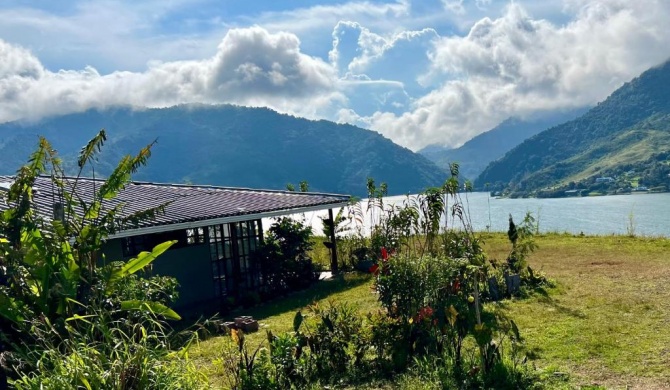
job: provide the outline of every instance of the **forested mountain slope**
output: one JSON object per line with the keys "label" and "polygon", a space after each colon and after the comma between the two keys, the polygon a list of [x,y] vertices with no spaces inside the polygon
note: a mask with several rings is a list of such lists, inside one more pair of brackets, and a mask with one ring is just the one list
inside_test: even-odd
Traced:
{"label": "forested mountain slope", "polygon": [[461,176],[473,180],[484,170],[489,163],[501,157],[507,152],[525,140],[538,133],[549,128],[577,117],[586,112],[585,108],[571,110],[551,112],[547,112],[528,118],[509,118],[490,130],[476,136],[458,148],[452,149],[436,145],[431,145],[418,152],[437,164],[440,168],[448,169],[450,163],[457,162],[460,166]]}
{"label": "forested mountain slope", "polygon": [[366,191],[366,179],[371,176],[378,182],[387,181],[390,193],[397,194],[420,191],[428,186],[441,185],[446,177],[442,170],[425,158],[397,145],[375,132],[348,125],[342,125],[323,120],[316,121],[280,114],[269,109],[231,106],[184,105],[169,108],[135,110],[128,108],[118,108],[100,111],[96,110],[46,119],[38,123],[7,123],[0,126],[0,173],[14,173],[37,144],[37,135],[45,135],[72,166],[77,152],[99,129],[106,128],[109,138],[97,167],[97,175],[107,175],[122,155],[136,152],[141,147],[157,139],[149,165],[140,171],[134,179],[160,182],[193,183],[275,189],[284,189],[287,183],[309,182],[310,191],[334,192],[364,195]]}
{"label": "forested mountain slope", "polygon": [[662,156],[670,149],[670,61],[653,68],[616,90],[605,100],[580,117],[537,134],[514,148],[502,158],[490,164],[476,180],[476,185],[482,187],[487,183],[500,187],[506,187],[509,192],[520,191],[530,194],[538,190],[574,186],[576,182],[589,183],[599,176],[612,174],[632,165],[639,171],[648,169],[644,162],[664,164]]}

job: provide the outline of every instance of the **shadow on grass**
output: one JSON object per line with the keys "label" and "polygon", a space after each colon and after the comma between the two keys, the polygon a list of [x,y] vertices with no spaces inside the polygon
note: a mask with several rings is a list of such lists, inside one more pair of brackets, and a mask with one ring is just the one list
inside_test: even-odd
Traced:
{"label": "shadow on grass", "polygon": [[547,305],[556,310],[556,312],[570,316],[576,318],[583,319],[587,318],[585,314],[579,310],[567,307],[559,303],[547,295],[538,297],[537,302]]}
{"label": "shadow on grass", "polygon": [[369,274],[353,273],[335,275],[332,279],[318,282],[306,290],[291,293],[287,295],[251,308],[235,310],[225,317],[233,317],[241,315],[250,315],[257,319],[263,319],[287,312],[299,310],[316,301],[324,299],[334,294],[346,291],[371,281],[373,277]]}

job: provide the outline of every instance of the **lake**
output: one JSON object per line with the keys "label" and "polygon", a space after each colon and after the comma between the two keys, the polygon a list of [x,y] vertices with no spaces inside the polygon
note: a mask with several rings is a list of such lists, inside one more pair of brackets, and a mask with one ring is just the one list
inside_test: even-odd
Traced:
{"label": "lake", "polygon": [[[490,198],[488,193],[479,192],[460,195],[463,201],[468,205],[474,230],[485,231],[489,223],[489,212],[491,223],[491,231],[506,231],[508,227],[508,217],[511,213],[515,222],[520,223],[528,211],[539,221],[540,232],[567,232],[575,234],[583,233],[589,235],[626,234],[631,222],[636,235],[653,236],[670,236],[670,193],[621,195],[613,196],[543,199],[530,198],[524,199],[502,199]],[[322,225],[318,216],[325,216],[328,212],[305,213],[305,220],[312,225],[316,234],[321,234]],[[401,202],[405,200],[405,195],[385,198],[388,203]],[[363,209],[365,210],[365,200],[363,200]],[[370,221],[368,216],[364,221]],[[267,221],[264,226],[269,226]]]}

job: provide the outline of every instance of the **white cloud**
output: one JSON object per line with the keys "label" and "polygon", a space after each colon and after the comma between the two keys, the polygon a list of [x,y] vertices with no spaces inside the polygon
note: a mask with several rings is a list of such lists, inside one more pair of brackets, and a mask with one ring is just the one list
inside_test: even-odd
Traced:
{"label": "white cloud", "polygon": [[26,50],[22,48],[13,46],[0,41],[0,79],[4,79],[12,77],[38,78],[42,76],[43,72],[43,69],[38,59],[33,56]]}
{"label": "white cloud", "polygon": [[485,10],[491,5],[492,1],[493,0],[475,0],[475,4],[478,9]]}
{"label": "white cloud", "polygon": [[295,34],[285,33],[271,34],[259,27],[247,29],[236,29],[229,32],[218,47],[218,51],[213,61],[212,77],[209,81],[210,91],[216,91],[215,96],[222,98],[244,99],[280,95],[290,98],[297,98],[314,95],[333,89],[336,75],[332,67],[321,60],[300,53],[300,42]]}
{"label": "white cloud", "polygon": [[465,8],[463,4],[464,0],[442,0],[442,2],[444,6],[447,10],[456,14],[461,15],[465,13]]}
{"label": "white cloud", "polygon": [[472,27],[467,36],[442,37],[431,52],[432,67],[424,79],[442,85],[414,101],[411,111],[400,114],[380,112],[358,119],[358,123],[363,123],[404,145],[416,149],[431,143],[458,145],[475,135],[490,128],[511,115],[522,115],[541,110],[568,108],[593,104],[606,98],[613,90],[650,67],[667,59],[670,54],[670,39],[663,32],[670,17],[670,2],[650,0],[631,3],[625,0],[591,1],[572,0],[567,3],[575,14],[574,21],[560,27],[547,21],[534,19],[519,5],[511,3],[503,15],[497,19],[483,18]]}
{"label": "white cloud", "polygon": [[[427,70],[429,64],[428,51],[439,36],[435,30],[430,28],[414,31],[402,31],[384,36],[373,32],[356,22],[339,21],[333,30],[333,49],[328,53],[332,63],[339,69],[340,73],[367,74],[375,78],[394,79],[406,83],[410,81],[416,81],[418,75]],[[410,69],[411,77],[403,77],[409,67]],[[402,67],[399,66],[399,59],[403,60]]]}
{"label": "white cloud", "polygon": [[[260,13],[252,16],[211,14],[211,29],[184,28],[190,22],[179,19],[180,10],[195,8],[202,1],[212,10],[221,6],[209,0],[185,0],[137,2],[110,1],[82,2],[62,13],[25,8],[11,9],[0,6],[0,35],[13,43],[0,42],[0,121],[68,112],[113,105],[164,106],[185,102],[230,103],[269,107],[292,114],[350,122],[375,129],[404,146],[417,149],[433,142],[455,146],[511,116],[595,104],[623,83],[670,56],[670,39],[665,31],[670,15],[670,2],[663,0],[550,0],[539,2],[532,0],[444,0],[428,2],[392,1],[353,1]],[[179,24],[180,32],[160,28],[163,22]],[[75,66],[59,66],[70,58],[78,58]],[[206,22],[202,13],[192,21],[198,25]],[[263,26],[227,29],[252,24]]]}
{"label": "white cloud", "polygon": [[320,29],[329,29],[342,20],[353,20],[377,28],[385,30],[393,30],[398,28],[398,24],[408,17],[411,9],[411,0],[396,0],[387,2],[355,1],[344,2],[336,5],[314,5],[314,6],[281,11],[265,12],[249,21],[261,25],[271,31],[289,31],[297,33]]}
{"label": "white cloud", "polygon": [[428,53],[438,36],[435,30],[429,28],[417,31],[404,31],[383,35],[375,33],[355,22],[340,21],[332,31],[333,47],[329,54],[330,61],[338,70],[342,80],[341,89],[349,98],[349,107],[354,109],[360,115],[370,115],[377,111],[388,111],[400,114],[409,108],[413,98],[427,92],[428,88],[419,81],[417,76],[428,71],[430,64]]}
{"label": "white cloud", "polygon": [[194,33],[185,27],[188,23],[182,21],[179,34],[162,30],[161,24],[186,8],[197,8],[204,0],[164,0],[126,1],[101,0],[96,2],[84,1],[72,1],[59,4],[60,12],[54,12],[29,6],[11,8],[0,5],[0,37],[30,50],[44,62],[53,66],[45,66],[52,70],[93,65],[105,74],[118,69],[143,70],[149,60],[159,58],[165,61],[204,57],[212,54],[214,47],[226,30],[225,26],[219,26],[213,34]]}
{"label": "white cloud", "polygon": [[213,58],[197,61],[154,62],[145,72],[115,72],[102,76],[93,68],[52,72],[45,69],[36,57],[26,50],[0,40],[0,110],[0,122],[22,118],[34,119],[45,115],[69,113],[94,107],[103,107],[116,105],[165,106],[188,102],[219,103],[223,102],[257,106],[269,106],[282,111],[311,117],[329,115],[323,113],[332,103],[341,101],[343,97],[336,89],[336,72],[328,63],[300,52],[300,40],[294,35],[287,33],[271,34],[259,27],[235,29],[228,32],[221,42]]}

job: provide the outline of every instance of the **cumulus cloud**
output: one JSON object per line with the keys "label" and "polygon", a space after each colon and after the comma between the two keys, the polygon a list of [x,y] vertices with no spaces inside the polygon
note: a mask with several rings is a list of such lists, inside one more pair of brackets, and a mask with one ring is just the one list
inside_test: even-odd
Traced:
{"label": "cumulus cloud", "polygon": [[333,48],[329,53],[329,57],[334,66],[336,66],[341,74],[365,74],[375,79],[383,79],[400,81],[405,84],[417,83],[418,76],[428,70],[430,64],[428,55],[428,51],[433,47],[434,42],[439,36],[433,28],[427,28],[420,30],[401,31],[384,36],[373,32],[356,22],[346,21],[340,21],[333,30]]}
{"label": "cumulus cloud", "polygon": [[349,107],[354,108],[359,115],[370,115],[378,111],[401,113],[409,109],[414,96],[419,96],[429,91],[429,87],[420,83],[418,76],[430,69],[430,60],[428,56],[428,50],[433,47],[434,42],[439,36],[435,30],[430,28],[414,31],[402,31],[385,35],[375,33],[358,23],[349,21],[340,21],[332,31],[333,47],[329,54],[332,65],[338,70],[341,80],[340,87],[349,99]]}
{"label": "cumulus cloud", "polygon": [[[23,46],[0,41],[0,122],[116,105],[161,106],[192,102],[266,106],[296,115],[344,121],[376,130],[398,143],[416,150],[434,142],[455,147],[511,116],[527,116],[539,111],[566,109],[596,104],[620,85],[670,56],[670,40],[665,29],[670,16],[670,2],[663,0],[556,0],[538,1],[444,0],[431,2],[389,1],[354,1],[261,13],[249,21],[264,26],[229,29],[225,35],[215,28],[216,39],[175,35],[173,44],[168,43],[172,37],[152,34],[156,27],[144,16],[153,7],[125,9],[114,2],[105,2],[105,9],[115,15],[131,15],[95,34],[99,6],[87,2],[71,19],[42,11],[0,11],[0,36],[10,36],[11,31],[40,31],[55,38],[57,28],[76,43],[44,51],[33,44],[42,38],[38,36]],[[56,71],[53,62],[46,59],[63,49],[66,55],[78,48],[96,58],[121,58],[128,53],[139,53],[129,71],[99,71],[100,67],[69,66],[77,69]],[[169,20],[193,0],[175,0],[157,13],[160,20]],[[90,47],[116,49],[102,57]],[[162,58],[165,62],[153,61],[146,65],[146,58]],[[153,39],[158,42],[145,51],[141,51]],[[233,23],[238,26],[245,17],[237,17]],[[52,37],[45,41],[47,46],[58,40]],[[46,68],[35,53],[52,66]],[[113,69],[129,69],[115,63]]]}
{"label": "cumulus cloud", "polygon": [[413,101],[411,110],[401,114],[382,112],[356,118],[357,122],[377,130],[399,143],[414,149],[433,143],[457,146],[475,135],[492,127],[512,115],[525,115],[539,110],[570,108],[591,105],[606,98],[613,90],[650,67],[667,59],[670,54],[670,39],[663,32],[670,17],[670,3],[662,0],[631,2],[623,0],[594,1],[570,0],[566,3],[566,12],[575,12],[572,21],[561,26],[533,18],[519,4],[511,3],[498,19],[483,18],[474,24],[467,35],[441,37],[430,52],[431,70],[422,76],[425,83],[440,83],[438,87]]}
{"label": "cumulus cloud", "polygon": [[93,107],[104,107],[116,105],[165,106],[188,102],[219,103],[223,102],[259,106],[270,106],[282,111],[307,116],[317,116],[320,109],[328,108],[332,102],[343,99],[335,87],[337,79],[335,71],[326,61],[301,53],[299,40],[295,35],[287,33],[272,34],[259,27],[230,30],[222,40],[215,55],[208,59],[195,61],[153,62],[145,72],[130,72],[118,71],[103,76],[90,66],[82,70],[62,70],[54,73],[46,69],[34,55],[25,49],[0,41],[0,122],[23,118],[35,119],[47,115],[73,112]]}
{"label": "cumulus cloud", "polygon": [[13,77],[40,78],[43,73],[43,68],[38,59],[31,55],[30,52],[22,48],[10,45],[0,40],[0,79],[7,79]]}

